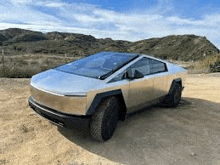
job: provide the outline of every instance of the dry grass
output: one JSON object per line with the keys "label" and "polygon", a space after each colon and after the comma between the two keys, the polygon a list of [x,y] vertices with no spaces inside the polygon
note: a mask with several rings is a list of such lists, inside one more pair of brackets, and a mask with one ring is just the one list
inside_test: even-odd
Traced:
{"label": "dry grass", "polygon": [[171,62],[181,66],[187,70],[189,74],[200,74],[204,73],[205,74],[217,72],[220,72],[220,54],[217,55],[209,57],[201,61],[195,61],[197,62],[189,61],[187,62],[175,60],[169,60],[169,62]]}
{"label": "dry grass", "polygon": [[202,61],[199,61],[192,64],[189,69],[189,73],[195,73],[193,74],[202,73],[207,73],[220,72],[220,54],[214,56],[208,57]]}
{"label": "dry grass", "polygon": [[74,60],[78,58],[74,57],[68,57],[66,58],[61,56],[33,55],[20,55],[18,56],[5,56],[4,59],[4,64],[3,66],[3,61],[1,58],[0,63],[0,77],[17,78],[29,78],[35,74],[36,74],[45,70],[56,67],[57,66]]}
{"label": "dry grass", "polygon": [[[57,66],[80,58],[81,57],[69,57],[50,55],[38,55],[34,54],[36,55],[27,55],[5,56],[4,59],[4,67],[3,64],[3,60],[1,57],[0,62],[0,77],[17,78],[29,78],[38,73],[48,69],[53,68]],[[216,72],[220,72],[220,54],[219,54],[215,56],[208,57],[202,61],[194,62],[193,61],[189,62],[188,62],[169,60],[171,62],[179,65],[183,67],[188,70],[188,73],[192,74],[209,73]]]}

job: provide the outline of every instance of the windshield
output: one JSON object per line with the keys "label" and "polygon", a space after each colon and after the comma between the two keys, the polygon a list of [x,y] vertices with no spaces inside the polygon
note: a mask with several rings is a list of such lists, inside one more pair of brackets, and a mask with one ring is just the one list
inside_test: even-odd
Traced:
{"label": "windshield", "polygon": [[107,77],[115,71],[136,57],[138,56],[134,54],[117,53],[103,52],[104,53],[100,53],[93,55],[87,57],[55,68],[57,70],[70,73],[88,77],[97,78],[103,79]]}

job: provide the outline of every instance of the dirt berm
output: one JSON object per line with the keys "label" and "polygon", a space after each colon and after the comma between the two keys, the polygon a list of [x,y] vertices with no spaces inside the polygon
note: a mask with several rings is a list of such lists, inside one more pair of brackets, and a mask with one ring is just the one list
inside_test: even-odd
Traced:
{"label": "dirt berm", "polygon": [[74,130],[61,129],[51,124],[34,113],[28,106],[27,101],[30,94],[28,85],[30,79],[0,79],[0,164],[17,165],[76,165],[89,164],[93,165],[110,164],[148,165],[157,164],[170,165],[170,164],[179,165],[186,165],[190,164],[197,165],[215,165],[220,164],[220,74],[208,74],[206,75],[188,75],[185,86],[181,103],[178,107],[173,109],[167,108],[154,107],[143,112],[130,117],[123,122],[119,122],[116,132],[111,140],[103,143],[97,142],[91,139],[87,133]]}

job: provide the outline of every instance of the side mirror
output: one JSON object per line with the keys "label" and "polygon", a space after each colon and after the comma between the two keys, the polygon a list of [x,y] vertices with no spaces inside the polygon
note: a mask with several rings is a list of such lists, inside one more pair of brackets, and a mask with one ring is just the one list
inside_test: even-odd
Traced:
{"label": "side mirror", "polygon": [[137,70],[135,70],[134,77],[135,79],[142,78],[145,76]]}
{"label": "side mirror", "polygon": [[126,78],[131,79],[133,78],[132,70],[130,69],[128,69],[126,73]]}
{"label": "side mirror", "polygon": [[137,70],[134,71],[134,74],[132,74],[132,70],[130,69],[125,73],[126,77],[126,78],[130,79],[130,80],[142,78],[145,76]]}

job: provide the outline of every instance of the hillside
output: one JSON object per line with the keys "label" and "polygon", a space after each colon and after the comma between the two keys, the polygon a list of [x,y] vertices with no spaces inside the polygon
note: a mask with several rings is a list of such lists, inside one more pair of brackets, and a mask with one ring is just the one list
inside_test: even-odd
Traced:
{"label": "hillside", "polygon": [[218,54],[219,50],[209,41],[204,37],[192,35],[174,35],[161,38],[154,38],[133,42],[117,40],[112,40],[111,38],[101,39],[97,39],[91,35],[87,35],[71,33],[65,33],[55,32],[43,33],[29,30],[25,30],[16,28],[10,28],[12,29],[0,30],[0,49],[4,49],[5,55],[30,54],[66,54],[70,57],[90,55],[91,54],[102,51],[136,52],[134,53],[149,54],[158,57],[166,59],[178,60],[187,61],[195,61],[204,59],[208,56],[212,56]]}

